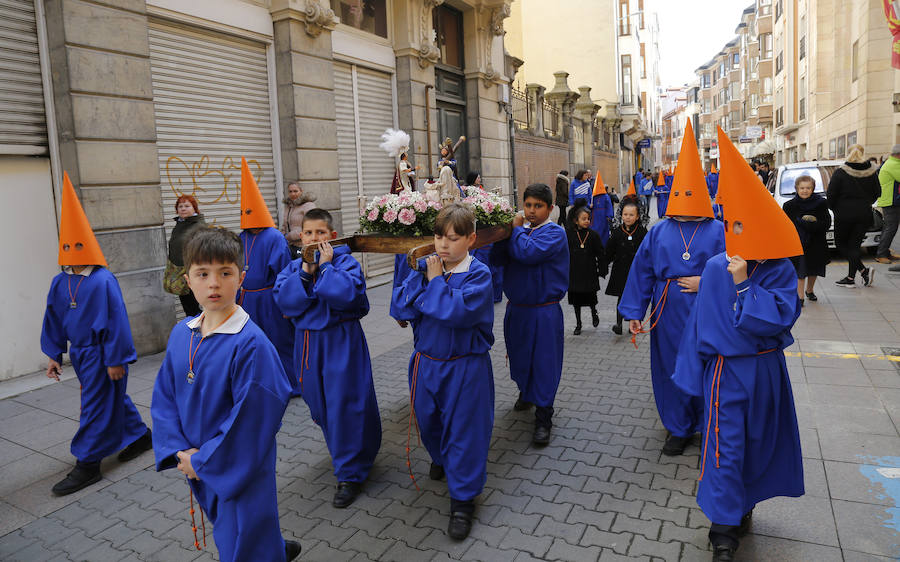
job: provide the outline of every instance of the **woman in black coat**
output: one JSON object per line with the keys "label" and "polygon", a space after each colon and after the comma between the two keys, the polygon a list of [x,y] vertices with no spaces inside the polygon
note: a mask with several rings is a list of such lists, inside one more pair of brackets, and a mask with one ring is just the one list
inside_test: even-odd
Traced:
{"label": "woman in black coat", "polygon": [[[180,195],[176,202],[176,210],[175,225],[171,233],[168,246],[168,258],[167,271],[171,270],[179,275],[183,272],[183,249],[187,242],[193,235],[197,228],[206,225],[202,213],[200,215],[197,200],[191,195]],[[185,286],[178,294],[183,309],[187,317],[200,315],[201,310],[200,305],[189,288]]]}
{"label": "woman in black coat", "polygon": [[802,305],[805,297],[812,301],[817,300],[814,290],[816,278],[825,276],[826,266],[830,261],[827,244],[826,235],[831,223],[831,218],[826,199],[819,194],[814,193],[815,181],[811,176],[803,175],[796,178],[794,185],[796,193],[795,197],[784,203],[783,208],[785,212],[795,225],[804,250],[803,255],[792,258],[798,277],[798,293]]}
{"label": "woman in black coat", "polygon": [[582,330],[581,307],[590,306],[592,317],[592,325],[596,328],[599,324],[599,318],[596,307],[598,301],[597,294],[600,288],[599,277],[605,277],[607,268],[603,244],[598,234],[590,228],[591,214],[584,199],[579,199],[569,214],[570,225],[567,231],[570,263],[568,295],[568,303],[574,307],[576,316],[576,327],[573,335],[580,335]]}
{"label": "woman in black coat", "polygon": [[622,335],[622,317],[618,311],[618,307],[632,263],[640,245],[647,232],[644,222],[640,216],[640,205],[636,198],[626,197],[620,207],[618,220],[614,223],[606,248],[605,255],[606,262],[613,264],[605,294],[617,296],[617,322],[612,327],[612,331],[618,335]]}
{"label": "woman in black coat", "polygon": [[878,167],[873,163],[865,159],[862,146],[852,145],[846,163],[836,170],[833,174],[827,190],[827,201],[834,214],[834,229],[836,246],[849,261],[848,276],[836,282],[838,286],[855,287],[855,274],[860,272],[865,286],[872,285],[874,270],[866,267],[862,264],[860,247],[865,237],[868,227],[872,224],[873,214],[872,205],[882,192],[878,178]]}

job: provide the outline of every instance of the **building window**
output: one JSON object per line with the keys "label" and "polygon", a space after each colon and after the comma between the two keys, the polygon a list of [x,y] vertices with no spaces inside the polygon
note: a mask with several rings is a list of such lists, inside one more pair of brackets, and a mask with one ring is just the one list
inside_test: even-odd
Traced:
{"label": "building window", "polygon": [[759,98],[757,94],[750,94],[749,112],[749,116],[754,117],[758,115],[758,102]]}
{"label": "building window", "polygon": [[806,16],[802,15],[800,22],[800,34],[801,36],[799,42],[799,60],[804,59],[806,54],[806,38],[807,34],[806,23]]}
{"label": "building window", "polygon": [[646,66],[645,47],[645,43],[640,43],[640,51],[641,73],[641,78],[646,78]]}
{"label": "building window", "polygon": [[820,143],[817,146],[817,159],[822,159],[824,154],[823,149],[823,145],[824,144]]}
{"label": "building window", "polygon": [[771,14],[771,0],[759,0],[758,4],[758,8],[759,16],[767,16]]}
{"label": "building window", "polygon": [[632,97],[632,80],[631,59],[631,55],[621,55],[622,88],[623,96],[623,105],[632,105],[633,102]]}
{"label": "building window", "polygon": [[440,63],[462,69],[464,64],[462,29],[463,20],[462,13],[445,5],[433,9],[433,23],[437,41],[437,45],[440,51]]}
{"label": "building window", "polygon": [[799,60],[803,60],[805,58],[806,54],[806,37],[804,36],[800,38],[799,43]]}
{"label": "building window", "polygon": [[734,110],[730,112],[730,120],[731,124],[733,127],[737,127],[740,123],[741,119],[740,111],[736,110]]}
{"label": "building window", "polygon": [[762,95],[761,102],[764,104],[770,104],[772,101],[773,81],[771,77],[764,77],[762,81]]}
{"label": "building window", "polygon": [[645,29],[644,10],[644,0],[638,0],[638,7],[639,29]]}
{"label": "building window", "polygon": [[775,126],[778,127],[782,126],[784,123],[783,119],[784,113],[784,109],[783,107],[779,107],[776,111],[776,121]]}
{"label": "building window", "polygon": [[807,93],[806,82],[806,77],[802,77],[800,80],[800,85],[799,116],[799,120],[801,121],[806,119],[806,97]]}
{"label": "building window", "polygon": [[859,74],[859,40],[853,42],[852,48],[851,67],[852,81],[857,81]]}
{"label": "building window", "polygon": [[854,131],[852,132],[847,134],[847,146],[850,147],[856,144],[857,144],[857,133],[858,132]]}
{"label": "building window", "polygon": [[777,55],[775,61],[775,75],[777,76],[783,69],[783,52],[780,51]]}
{"label": "building window", "polygon": [[729,89],[730,87],[730,98],[734,100],[739,99],[740,95],[740,89],[741,85],[738,81],[730,84]]}
{"label": "building window", "polygon": [[783,14],[783,0],[776,0],[775,5],[775,21],[777,22],[779,19]]}
{"label": "building window", "polygon": [[710,76],[707,72],[702,75],[702,86],[704,89],[709,88],[711,84],[710,80]]}
{"label": "building window", "polygon": [[837,139],[831,139],[829,142],[829,158],[834,160],[837,156]]}
{"label": "building window", "polygon": [[739,69],[740,65],[740,54],[738,53],[733,53],[732,56],[732,68],[735,69]]}
{"label": "building window", "polygon": [[758,57],[751,57],[749,65],[750,71],[750,78],[755,80],[758,76]]}
{"label": "building window", "polygon": [[759,35],[760,50],[760,58],[764,60],[772,58],[772,52],[773,46],[771,33],[765,33]]}
{"label": "building window", "polygon": [[724,78],[726,74],[727,70],[727,61],[723,60],[720,64],[720,76]]}
{"label": "building window", "polygon": [[342,24],[382,37],[387,39],[387,15],[386,0],[330,0],[331,8],[339,17]]}
{"label": "building window", "polygon": [[630,15],[629,0],[619,0],[619,36],[630,35]]}
{"label": "building window", "polygon": [[837,137],[837,158],[841,158],[845,157],[846,149],[846,137],[842,135],[843,136]]}

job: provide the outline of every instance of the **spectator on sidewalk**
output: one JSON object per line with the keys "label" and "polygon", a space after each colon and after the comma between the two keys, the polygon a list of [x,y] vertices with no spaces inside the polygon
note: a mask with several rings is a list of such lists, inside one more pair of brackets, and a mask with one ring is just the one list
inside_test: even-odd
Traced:
{"label": "spectator on sidewalk", "polygon": [[849,261],[848,275],[836,282],[839,287],[855,287],[855,273],[860,272],[865,286],[870,286],[873,281],[874,270],[864,266],[861,260],[861,246],[868,228],[872,223],[873,216],[872,205],[881,192],[877,174],[878,167],[865,159],[863,146],[857,144],[849,148],[847,161],[834,172],[827,188],[827,202],[834,213],[835,221],[834,233],[836,246]]}
{"label": "spectator on sidewalk", "polygon": [[900,259],[898,255],[891,251],[891,245],[896,234],[900,220],[900,168],[900,144],[896,144],[892,149],[890,158],[881,167],[878,177],[881,187],[881,194],[876,204],[882,209],[884,219],[882,233],[875,260],[880,263],[890,263],[894,260]]}
{"label": "spectator on sidewalk", "polygon": [[798,295],[802,306],[806,297],[813,302],[817,300],[814,290],[816,278],[825,276],[826,266],[829,262],[826,234],[831,224],[831,218],[825,198],[818,194],[814,193],[815,181],[811,176],[803,175],[796,178],[794,185],[796,193],[794,198],[784,203],[783,209],[796,228],[803,248],[803,255],[797,256],[791,258],[798,275]]}
{"label": "spectator on sidewalk", "polygon": [[303,219],[307,211],[316,207],[316,194],[304,192],[297,182],[290,182],[287,187],[288,195],[283,201],[285,206],[284,223],[281,230],[289,245],[292,259],[299,259],[301,246],[300,241]]}
{"label": "spectator on sidewalk", "polygon": [[194,196],[183,194],[177,199],[175,207],[177,215],[174,219],[176,223],[171,233],[168,246],[168,260],[164,280],[164,290],[173,294],[178,295],[186,316],[196,316],[200,314],[201,310],[198,302],[184,279],[185,272],[183,264],[183,248],[193,235],[198,227],[205,225],[204,217],[199,212],[198,202]]}
{"label": "spectator on sidewalk", "polygon": [[586,170],[579,170],[576,174],[574,179],[570,185],[568,195],[568,205],[574,206],[578,199],[584,199],[590,205],[592,194],[592,185],[590,181],[590,173]]}
{"label": "spectator on sidewalk", "polygon": [[566,210],[569,205],[569,190],[571,181],[566,170],[562,170],[557,174],[555,187],[556,199],[556,205],[559,210],[558,224],[565,227],[566,225],[567,212]]}

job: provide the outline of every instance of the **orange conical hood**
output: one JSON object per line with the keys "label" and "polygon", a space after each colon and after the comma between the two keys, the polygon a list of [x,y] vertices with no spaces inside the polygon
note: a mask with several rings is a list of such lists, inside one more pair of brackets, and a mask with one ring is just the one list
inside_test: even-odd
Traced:
{"label": "orange conical hood", "polygon": [[711,163],[711,174],[718,174],[718,171],[716,167],[715,163]]}
{"label": "orange conical hood", "polygon": [[592,193],[592,197],[603,194],[607,194],[607,191],[600,172],[598,168],[598,170],[595,179],[594,185]]}
{"label": "orange conical hood", "polygon": [[704,173],[701,164],[690,119],[685,128],[683,140],[666,211],[666,216],[675,216],[714,217]]}
{"label": "orange conical hood", "polygon": [[730,255],[737,255],[746,260],[776,259],[802,255],[803,250],[796,228],[741,155],[725,133],[719,127],[718,134],[720,155],[723,169],[719,179],[719,192],[722,196],[725,225],[726,252]]}
{"label": "orange conical hood", "polygon": [[658,175],[657,187],[664,186],[665,184],[666,172],[665,170],[661,170]]}
{"label": "orange conical hood", "polygon": [[60,266],[95,265],[108,266],[106,261],[68,175],[64,171],[60,225],[59,249],[58,260]]}
{"label": "orange conical hood", "polygon": [[251,173],[245,158],[242,156],[241,187],[241,216],[240,225],[241,229],[262,228],[276,226],[261,194],[255,179]]}
{"label": "orange conical hood", "polygon": [[629,187],[626,193],[626,196],[631,195],[637,195],[635,187],[635,185],[633,177],[632,176],[631,181]]}

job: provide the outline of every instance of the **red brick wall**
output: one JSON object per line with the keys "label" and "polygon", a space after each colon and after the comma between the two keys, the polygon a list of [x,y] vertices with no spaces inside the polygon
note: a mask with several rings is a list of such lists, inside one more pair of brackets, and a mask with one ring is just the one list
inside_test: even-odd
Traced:
{"label": "red brick wall", "polygon": [[576,170],[570,169],[567,143],[536,137],[517,131],[515,137],[515,153],[516,181],[520,198],[526,187],[533,183],[544,183],[555,189],[556,176],[560,170],[569,170],[571,178]]}
{"label": "red brick wall", "polygon": [[[594,151],[594,172],[599,169],[605,184],[616,187],[617,193],[622,193],[621,188],[618,184],[618,164],[616,154],[612,152],[600,151]],[[627,191],[627,186],[624,187]]]}

